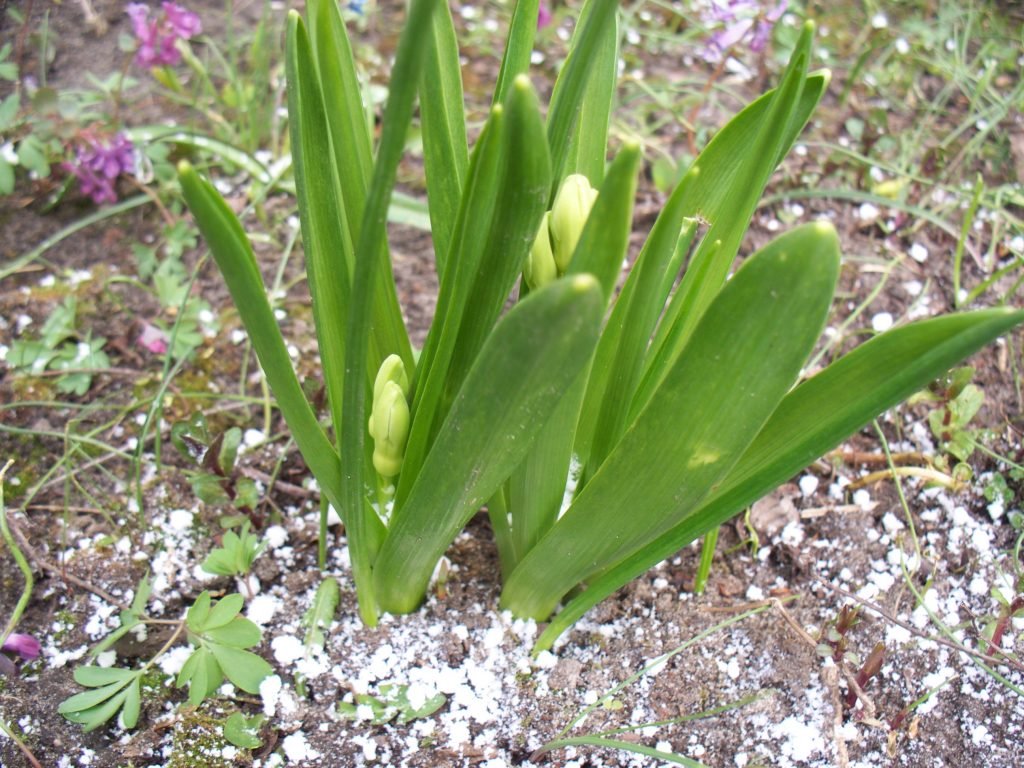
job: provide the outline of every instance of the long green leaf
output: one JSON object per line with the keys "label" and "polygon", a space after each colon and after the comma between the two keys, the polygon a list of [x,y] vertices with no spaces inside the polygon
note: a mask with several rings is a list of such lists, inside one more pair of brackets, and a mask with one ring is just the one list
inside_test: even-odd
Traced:
{"label": "long green leaf", "polygon": [[341,509],[341,470],[338,455],[322,430],[297,378],[271,307],[248,239],[234,214],[212,186],[198,175],[188,162],[179,165],[179,177],[185,199],[220,269],[282,414],[303,457],[328,499],[337,509]]}
{"label": "long green leaf", "polygon": [[572,47],[564,65],[557,78],[551,100],[547,124],[547,135],[552,158],[553,184],[551,194],[552,200],[558,184],[566,175],[572,146],[576,136],[575,129],[580,116],[589,80],[594,71],[592,67],[594,58],[608,41],[607,29],[615,23],[618,0],[588,0],[582,13],[580,23],[573,38]]}
{"label": "long green leaf", "polygon": [[[310,7],[311,34],[320,76],[325,110],[345,215],[352,242],[356,240],[362,221],[373,165],[371,140],[361,88],[350,44],[338,3],[331,0],[316,0]],[[414,364],[411,346],[404,324],[390,268],[381,267],[377,269],[376,292],[377,299],[373,308],[373,333],[371,349],[371,373],[385,356],[392,353],[399,355],[410,369]],[[403,212],[399,196],[393,194],[389,216],[392,221],[400,220]],[[381,242],[377,257],[383,265],[391,265],[387,240]]]}
{"label": "long green leaf", "polygon": [[[388,207],[412,112],[426,42],[422,31],[430,22],[437,0],[412,0],[399,42],[392,74],[389,96],[384,112],[382,134],[358,240],[346,340],[346,377],[344,389],[341,455],[360,458],[366,454],[367,356],[373,321],[374,289],[381,265],[378,256],[385,240]],[[337,508],[348,512],[347,527],[353,571],[362,618],[370,627],[376,624],[377,610],[371,582],[374,536],[379,521],[366,504],[362,463],[351,459],[342,467],[342,505]]]}
{"label": "long green leaf", "polygon": [[642,362],[675,273],[676,256],[687,252],[696,233],[696,223],[693,219],[682,236],[684,206],[683,187],[678,186],[659,215],[616,302],[598,345],[582,411],[575,449],[581,464],[591,474],[597,470],[624,431],[629,407],[642,371]]}
{"label": "long green leaf", "polygon": [[592,607],[626,583],[760,498],[865,425],[880,413],[897,404],[977,350],[1024,321],[1024,310],[994,309],[935,318],[895,329],[868,341],[795,389],[786,397],[733,470],[727,476],[720,489],[672,529],[588,583],[588,588],[566,605],[538,640],[537,651],[551,646],[555,639]]}
{"label": "long green leaf", "polygon": [[423,143],[423,155],[436,264],[439,280],[443,277],[469,161],[464,112],[464,103],[458,47],[448,3],[438,3],[428,29],[429,39],[420,80],[420,114]]}
{"label": "long green leaf", "polygon": [[504,107],[495,107],[474,148],[444,281],[440,285],[435,317],[422,352],[413,382],[412,423],[396,494],[395,509],[400,509],[429,450],[432,438],[443,420],[444,396],[449,369],[466,304],[469,300],[490,229],[502,170],[502,151],[504,131]]}
{"label": "long green leaf", "polygon": [[626,143],[613,163],[595,201],[567,270],[567,274],[593,274],[601,284],[606,301],[611,299],[627,253],[641,152],[638,143],[630,141]]}
{"label": "long green leaf", "polygon": [[551,178],[550,164],[538,100],[528,78],[524,75],[515,79],[504,108],[504,122],[499,161],[501,165],[496,191],[493,218],[476,267],[468,275],[471,284],[458,324],[458,334],[446,375],[445,408],[450,403],[506,304],[513,285],[520,274],[544,212]]}
{"label": "long green leaf", "polygon": [[493,99],[493,104],[504,103],[512,83],[518,75],[528,73],[538,21],[539,0],[517,0],[515,5]]}
{"label": "long green leaf", "polygon": [[464,384],[402,510],[395,518],[374,566],[375,592],[382,608],[396,612],[412,611],[421,601],[434,567],[451,541],[480,506],[493,495],[530,448],[531,441],[558,404],[563,392],[591,357],[604,307],[599,286],[593,277],[582,275],[556,281],[519,303],[497,324]]}
{"label": "long green leaf", "polygon": [[[600,187],[604,178],[610,118],[618,79],[619,47],[619,27],[617,14],[613,14],[610,22],[601,29],[601,37],[589,61],[591,72],[582,96],[582,101],[563,171],[563,176],[573,173],[584,174],[595,189]],[[585,7],[578,23],[585,24],[585,15],[592,12],[595,6],[589,4]]]}
{"label": "long green leaf", "polygon": [[354,256],[328,131],[322,93],[311,44],[301,18],[295,13],[289,15],[286,51],[286,69],[290,136],[299,212],[315,326],[328,400],[334,425],[341,425],[343,389],[345,370],[344,335]]}
{"label": "long green leaf", "polygon": [[[697,189],[701,178],[728,179],[717,186],[720,197],[710,194],[700,199],[696,213],[711,225],[667,310],[653,342],[646,370],[632,412],[637,413],[657,387],[660,380],[686,345],[703,312],[717,294],[728,275],[751,218],[770,176],[802,128],[821,95],[807,74],[814,24],[807,22],[780,85],[765,103],[763,120],[749,123],[748,108],[730,122],[740,124],[721,141],[722,146],[734,142],[740,134],[749,132],[748,143],[725,148],[721,146],[714,152],[703,153],[687,174],[697,174]],[[812,99],[802,99],[808,89]]]}
{"label": "long green leaf", "polygon": [[[570,387],[558,408],[540,433],[531,451],[509,480],[509,496],[515,558],[520,560],[554,523],[561,505],[575,441],[576,429],[588,377],[583,373]],[[630,142],[616,157],[601,188],[568,268],[568,274],[591,274],[598,278],[606,302],[610,299],[627,252],[640,156],[639,146]]]}
{"label": "long green leaf", "polygon": [[689,344],[647,406],[567,512],[517,567],[505,586],[501,603],[518,615],[545,619],[565,593],[597,570],[603,569],[664,533],[711,491],[738,461],[792,385],[824,325],[838,272],[838,240],[831,225],[817,223],[803,226],[775,240],[746,262],[711,305]]}

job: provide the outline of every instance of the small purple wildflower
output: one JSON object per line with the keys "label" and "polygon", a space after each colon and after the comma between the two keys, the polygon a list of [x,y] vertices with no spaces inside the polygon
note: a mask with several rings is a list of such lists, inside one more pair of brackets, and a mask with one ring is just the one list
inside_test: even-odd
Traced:
{"label": "small purple wildflower", "polygon": [[39,641],[30,635],[17,633],[11,633],[3,643],[1,650],[4,652],[16,654],[24,661],[30,661],[38,658],[41,652],[41,645]]}
{"label": "small purple wildflower", "polygon": [[718,62],[731,49],[747,39],[747,48],[756,53],[763,51],[767,44],[773,25],[781,18],[787,7],[789,0],[782,0],[766,8],[767,0],[712,0],[705,14],[705,20],[721,27],[708,38],[703,53],[704,58],[711,62]]}
{"label": "small purple wildflower", "polygon": [[541,29],[551,24],[553,20],[553,16],[552,12],[546,3],[540,3],[538,10],[538,15],[537,28]]}
{"label": "small purple wildflower", "polygon": [[168,338],[165,332],[151,323],[143,322],[142,330],[137,340],[138,344],[145,349],[150,352],[157,355],[165,354],[168,349]]}
{"label": "small purple wildflower", "polygon": [[119,175],[132,173],[135,165],[134,146],[123,134],[119,133],[108,143],[87,135],[85,145],[77,148],[74,162],[63,164],[64,169],[78,179],[81,192],[90,197],[98,205],[116,202],[117,196],[114,185],[116,179]]}
{"label": "small purple wildflower", "polygon": [[126,13],[130,18],[138,46],[136,54],[136,62],[142,66],[169,66],[178,63],[181,57],[176,45],[178,39],[189,39],[203,31],[200,19],[196,14],[173,2],[163,2],[161,6],[162,13],[150,18],[150,8],[142,3],[129,3],[126,7]]}

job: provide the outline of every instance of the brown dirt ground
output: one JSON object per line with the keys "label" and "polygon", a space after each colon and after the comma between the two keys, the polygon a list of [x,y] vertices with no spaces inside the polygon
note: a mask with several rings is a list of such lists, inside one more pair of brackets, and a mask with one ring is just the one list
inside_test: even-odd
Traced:
{"label": "brown dirt ground", "polygon": [[[828,496],[829,483],[858,476],[863,467],[820,462],[805,473],[820,478],[819,490],[804,496],[795,484],[772,496],[756,523],[764,550],[752,554],[742,520],[723,529],[709,587],[702,597],[689,594],[699,551],[689,547],[599,606],[558,646],[552,668],[535,668],[518,679],[517,704],[495,725],[473,724],[467,743],[432,743],[431,732],[337,721],[330,713],[377,648],[406,641],[408,628],[440,626],[436,642],[413,646],[426,656],[416,663],[458,665],[485,652],[460,641],[459,626],[470,628],[472,638],[494,625],[499,571],[486,520],[478,517],[448,555],[455,566],[443,598],[435,594],[421,613],[370,630],[357,626],[353,592],[339,561],[343,541],[332,541],[334,567],[343,583],[342,604],[327,647],[337,673],[310,681],[311,695],[264,732],[270,746],[301,730],[327,766],[363,765],[367,738],[374,742],[378,765],[520,765],[582,707],[588,692],[600,692],[708,627],[769,597],[796,597],[787,610],[796,625],[817,627],[834,618],[845,600],[828,586],[833,581],[855,592],[892,564],[892,553],[910,549],[892,521],[905,520],[891,482],[869,487],[872,506]],[[662,741],[708,765],[1011,766],[1024,762],[1024,729],[1019,698],[977,673],[964,657],[913,636],[900,641],[888,619],[870,611],[850,635],[851,646],[863,656],[882,638],[889,650],[882,676],[867,687],[876,719],[837,704],[846,686],[780,611],[774,608],[710,638],[618,696],[622,709],[601,709],[588,728],[627,722],[632,711],[651,721],[674,718],[761,691],[765,698],[721,717],[671,725],[640,739],[650,746]],[[142,208],[71,236],[46,253],[45,260],[0,284],[0,317],[30,315],[38,328],[57,296],[38,287],[42,275],[89,268],[94,278],[80,289],[94,332],[109,338],[114,365],[135,375],[100,374],[89,398],[108,407],[90,410],[86,423],[97,423],[159,379],[160,363],[134,346],[137,317],[156,310],[148,297],[107,283],[107,277],[132,273],[131,241],[151,234],[159,224],[152,208]],[[59,514],[66,484],[55,483],[13,518],[36,554],[36,588],[20,629],[45,639],[52,652],[71,652],[95,641],[86,626],[101,603],[82,583],[124,598],[155,556],[116,497],[128,464],[110,460],[110,476],[85,479],[95,494],[109,493],[115,517],[123,517],[143,560],[131,559],[109,545],[85,547],[65,566],[44,570],[80,540],[113,532],[89,510]],[[20,729],[44,766],[199,765],[180,753],[218,709],[169,716],[160,697],[148,701],[134,736],[104,728],[88,735],[56,714],[58,703],[79,690],[71,678],[72,664],[35,664],[24,677],[0,680],[0,715]],[[907,498],[919,535],[928,542],[926,563],[910,582],[919,590],[930,575],[947,614],[959,605],[968,643],[982,619],[983,598],[960,589],[973,573],[993,577],[995,558],[1013,546],[1014,534],[1005,518],[993,520],[976,487],[939,499],[911,484]],[[270,660],[274,632],[292,631],[317,580],[314,531],[307,523],[316,513],[310,502],[278,490],[272,498],[279,508],[297,507],[298,513],[288,524],[292,560],[267,556],[257,570],[264,591],[282,603],[259,651]],[[978,421],[994,429],[993,450],[1021,462],[1021,411],[1012,368],[1024,341],[1018,332],[1013,346],[993,346],[973,360],[987,403]],[[868,294],[879,278],[870,266],[910,243],[858,220],[854,204],[805,203],[806,215],[831,215],[848,257],[841,289],[854,304]],[[77,4],[68,0],[49,9],[60,49],[50,74],[55,82],[75,86],[94,61],[106,61],[124,24],[118,3],[92,0],[111,28],[101,36],[83,26]],[[23,185],[13,199],[0,201],[1,259],[10,259],[90,210],[71,202],[43,214],[40,189]],[[421,341],[433,309],[435,281],[421,235],[396,230],[392,247],[401,297],[416,339]],[[906,259],[856,327],[869,325],[870,315],[887,310],[898,318],[913,300],[902,287],[908,280],[931,278],[934,311],[951,308],[948,259],[932,258],[925,266]],[[227,391],[236,386],[241,354],[226,339],[231,320],[228,314],[223,332],[201,349],[191,377]],[[197,507],[169,449],[157,479],[147,485],[146,510],[150,522],[171,510]],[[64,454],[60,438],[2,434],[0,454],[32,463],[36,477]],[[0,412],[4,425],[60,433],[70,416],[65,409],[25,407]],[[555,752],[545,758],[552,765],[655,765],[656,761],[603,750]],[[917,406],[900,409],[884,426],[888,439],[903,449],[930,450],[911,429],[927,412]],[[47,398],[53,392],[46,380],[26,381],[0,369],[0,402]],[[956,677],[925,714],[912,713],[895,729],[890,721],[932,685],[929,675],[948,667]],[[873,597],[890,614],[911,615],[915,606],[908,584],[897,578]],[[186,571],[163,598],[165,616],[175,617],[204,586]],[[6,617],[20,594],[20,576],[5,555],[0,580],[0,617]],[[201,270],[197,289],[215,307],[226,308],[226,295],[211,264]],[[661,197],[648,183],[641,191],[637,228],[648,227]],[[953,519],[989,538],[988,553],[960,545]],[[274,445],[246,455],[246,467],[269,472],[280,450]],[[748,247],[764,243],[777,207],[758,212]],[[163,638],[154,634],[141,646],[119,646],[122,665],[155,650]],[[0,736],[0,766],[15,768],[28,764],[12,743]],[[927,228],[919,235],[934,254],[952,250],[947,234]],[[867,429],[848,447],[877,456],[878,437]],[[300,485],[302,461],[289,455],[281,478]],[[523,656],[523,645],[506,626],[500,652]],[[259,426],[259,409],[224,416],[243,426]],[[796,178],[818,158],[790,159],[785,176]],[[199,533],[189,541],[197,564],[212,543]],[[247,765],[248,758],[209,754],[208,765]],[[197,509],[200,530],[215,527],[217,510]],[[975,456],[975,475],[996,469],[994,461]],[[298,310],[289,330],[313,336]],[[259,700],[238,695],[233,703],[255,713]],[[260,259],[268,274],[276,267],[276,253],[263,252]],[[410,733],[422,747],[403,758]],[[1020,655],[1024,635],[1017,626],[1014,650]],[[490,70],[479,64],[472,77],[484,80]],[[851,306],[837,301],[837,324]],[[184,415],[177,399],[166,418]],[[373,34],[391,39],[383,21]],[[280,676],[288,680],[289,666],[276,662]],[[242,3],[249,19],[258,3]],[[223,3],[195,3],[212,12]],[[18,34],[7,26],[0,43]],[[1021,673],[1002,669],[1021,685]],[[806,751],[799,734],[812,735]]]}

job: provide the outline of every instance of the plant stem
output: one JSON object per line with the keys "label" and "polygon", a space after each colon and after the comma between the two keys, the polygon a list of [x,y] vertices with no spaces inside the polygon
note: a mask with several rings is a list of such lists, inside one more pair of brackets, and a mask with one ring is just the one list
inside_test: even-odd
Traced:
{"label": "plant stem", "polygon": [[720,528],[719,526],[709,531],[703,538],[700,562],[695,577],[694,587],[693,588],[694,594],[703,594],[707,584],[717,544]]}
{"label": "plant stem", "polygon": [[0,471],[0,532],[25,579],[25,584],[21,595],[3,631],[0,635],[0,645],[4,642],[17,625],[29,602],[34,584],[32,571],[25,556],[15,541],[8,526],[3,488],[4,479],[8,469],[14,464],[13,459],[9,459]]}

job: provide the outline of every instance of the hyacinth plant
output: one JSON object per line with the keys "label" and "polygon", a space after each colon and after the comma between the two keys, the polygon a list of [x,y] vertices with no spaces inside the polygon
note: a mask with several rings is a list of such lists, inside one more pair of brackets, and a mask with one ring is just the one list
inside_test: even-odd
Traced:
{"label": "hyacinth plant", "polygon": [[[292,12],[286,40],[291,142],[308,275],[329,411],[326,429],[302,393],[243,228],[211,185],[186,164],[179,169],[185,197],[222,271],[289,429],[321,490],[344,519],[362,618],[372,626],[381,612],[411,612],[422,602],[436,564],[467,521],[486,506],[498,544],[504,586],[500,604],[517,615],[551,621],[536,647],[545,648],[591,606],[770,491],[872,419],[1024,319],[1024,312],[996,309],[936,318],[888,331],[802,381],[804,365],[826,323],[840,264],[837,235],[827,222],[802,225],[750,256],[729,278],[746,229],[771,173],[798,136],[828,84],[827,72],[808,73],[813,28],[807,23],[778,86],[747,106],[709,142],[665,204],[621,290],[616,290],[630,233],[640,149],[628,142],[606,163],[619,39],[616,0],[587,0],[547,110],[542,110],[527,73],[538,16],[538,0],[517,2],[489,117],[471,152],[468,148],[456,38],[447,3],[412,0],[398,48],[377,148],[344,25],[333,0],[310,0],[306,22]],[[403,323],[392,277],[385,227],[387,209],[417,94],[439,295],[436,315],[422,351],[413,352]],[[503,313],[509,295],[519,301]]]}

